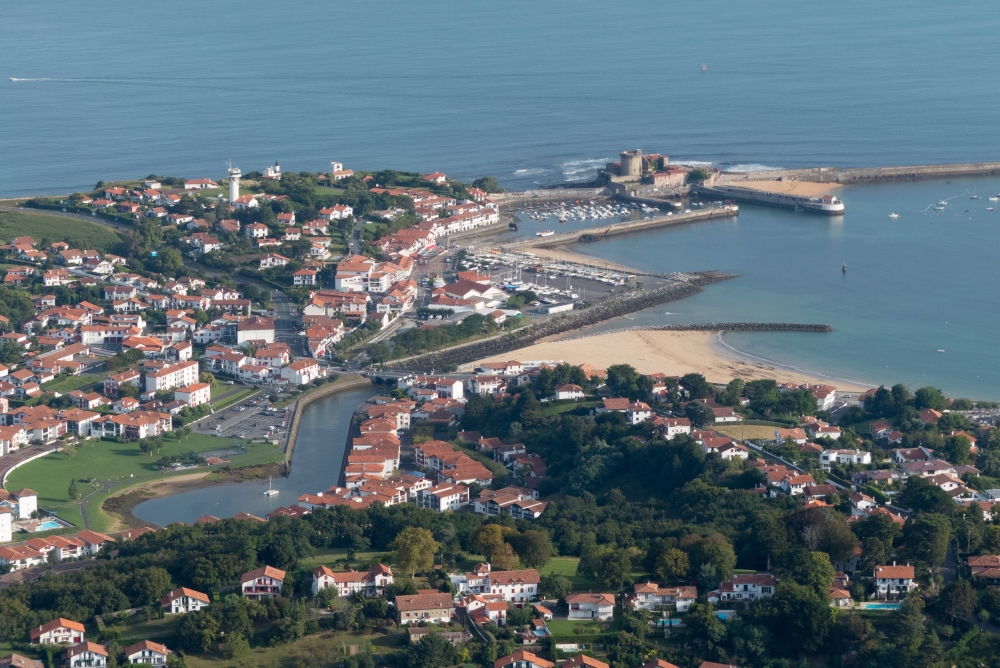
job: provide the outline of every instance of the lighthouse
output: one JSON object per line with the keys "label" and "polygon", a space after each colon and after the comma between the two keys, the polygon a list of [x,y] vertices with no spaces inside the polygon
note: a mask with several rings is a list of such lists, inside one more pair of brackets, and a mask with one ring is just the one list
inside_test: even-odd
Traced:
{"label": "lighthouse", "polygon": [[235,205],[236,201],[239,197],[239,184],[241,176],[241,169],[232,167],[230,160],[228,166],[230,197],[229,197],[231,205]]}

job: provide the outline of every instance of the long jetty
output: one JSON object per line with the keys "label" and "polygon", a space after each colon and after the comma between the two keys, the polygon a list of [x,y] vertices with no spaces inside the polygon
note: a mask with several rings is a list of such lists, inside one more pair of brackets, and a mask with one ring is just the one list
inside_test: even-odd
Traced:
{"label": "long jetty", "polygon": [[400,360],[393,364],[395,368],[411,370],[424,369],[440,369],[452,364],[458,365],[509,352],[529,346],[544,338],[591,326],[618,317],[668,302],[686,298],[702,291],[704,286],[734,278],[734,274],[712,271],[677,276],[681,279],[671,284],[652,290],[606,300],[595,306],[564,317],[554,318],[538,325],[526,327],[511,335],[457,346],[444,350]]}
{"label": "long jetty", "polygon": [[510,243],[504,246],[512,249],[549,247],[582,241],[596,241],[612,236],[660,227],[701,221],[716,218],[738,216],[738,206],[721,206],[684,213],[653,217],[632,221],[625,221],[604,226],[588,228],[566,232],[544,237],[536,237]]}
{"label": "long jetty", "polygon": [[832,327],[826,324],[780,323],[745,323],[698,323],[686,324],[637,326],[587,333],[559,339],[563,341],[574,340],[619,333],[639,331],[663,331],[696,332],[700,331],[717,332],[724,331],[737,332],[794,332],[825,333],[833,331]]}
{"label": "long jetty", "polygon": [[782,170],[773,170],[745,173],[731,173],[723,172],[720,176],[719,183],[735,185],[746,181],[783,179],[827,183],[836,183],[844,185],[912,181],[954,176],[1000,175],[1000,162],[977,162],[973,163],[961,163],[901,166],[844,168],[828,167]]}

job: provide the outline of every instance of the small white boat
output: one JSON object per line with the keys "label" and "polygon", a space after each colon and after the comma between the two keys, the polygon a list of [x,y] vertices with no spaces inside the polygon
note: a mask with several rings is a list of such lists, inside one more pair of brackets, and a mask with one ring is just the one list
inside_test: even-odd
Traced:
{"label": "small white boat", "polygon": [[947,205],[947,201],[946,201],[943,200],[938,202],[938,206],[942,206],[943,207]]}
{"label": "small white boat", "polygon": [[938,349],[937,352],[940,353],[944,353],[946,352],[945,349]]}
{"label": "small white boat", "polygon": [[280,491],[272,488],[271,481],[271,477],[269,477],[269,485],[268,489],[264,491],[264,495],[269,497],[278,495]]}
{"label": "small white boat", "polygon": [[536,236],[543,237],[551,236],[555,234],[554,230],[541,230],[543,231],[536,232]]}
{"label": "small white boat", "polygon": [[994,209],[994,207],[986,207],[986,211],[993,211]]}
{"label": "small white boat", "polygon": [[935,210],[944,210],[945,208],[945,206],[939,204],[934,207]]}
{"label": "small white boat", "polygon": [[707,71],[707,67],[704,63],[701,67],[701,71]]}
{"label": "small white boat", "polygon": [[977,195],[973,195],[969,197],[971,198],[969,199],[975,200],[979,199],[979,196]]}
{"label": "small white boat", "polygon": [[1000,201],[1000,197],[996,196],[991,196],[990,198],[989,196],[989,201]]}
{"label": "small white boat", "polygon": [[891,219],[897,219],[900,217],[899,214],[892,212],[894,213],[891,213],[887,216]]}

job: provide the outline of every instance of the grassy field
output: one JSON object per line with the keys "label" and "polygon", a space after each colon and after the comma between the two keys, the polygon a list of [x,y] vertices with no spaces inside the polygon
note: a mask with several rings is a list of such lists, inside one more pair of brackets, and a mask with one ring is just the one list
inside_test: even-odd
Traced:
{"label": "grassy field", "polygon": [[253,666],[257,668],[285,668],[291,666],[317,666],[338,664],[350,645],[374,644],[376,653],[386,653],[403,648],[408,643],[408,633],[370,636],[338,632],[324,632],[319,634],[306,636],[291,644],[254,648],[245,656],[232,660],[218,659],[185,655],[188,668],[220,668]]}
{"label": "grassy field", "polygon": [[591,401],[585,400],[577,402],[566,400],[555,402],[547,402],[542,404],[541,412],[543,416],[547,417],[559,414],[568,413],[582,409],[588,411],[601,403],[595,400]]}
{"label": "grassy field", "polygon": [[751,425],[741,426],[737,424],[730,424],[726,425],[710,425],[710,428],[731,438],[740,439],[742,434],[746,439],[750,439],[773,440],[776,427],[771,426]]}
{"label": "grassy field", "polygon": [[86,374],[62,376],[42,385],[43,389],[50,392],[55,392],[66,393],[89,386],[100,384],[99,392],[103,393],[103,380],[106,374]]}
{"label": "grassy field", "polygon": [[92,249],[107,252],[120,244],[121,240],[113,230],[101,225],[67,217],[41,213],[0,212],[0,238],[8,240],[18,236],[32,236],[37,242],[46,241],[50,243],[57,241],[65,241],[75,248],[84,249]]}
{"label": "grassy field", "polygon": [[[230,448],[236,441],[204,435],[194,434],[183,440],[165,440],[163,449],[151,456],[140,451],[137,443],[122,444],[104,441],[91,441],[79,446],[72,460],[62,453],[54,453],[31,462],[17,469],[8,476],[7,487],[11,489],[30,488],[39,493],[39,507],[54,510],[60,517],[81,527],[80,501],[70,501],[68,494],[69,482],[75,478],[81,498],[98,488],[79,481],[92,480],[98,483],[117,481],[153,479],[170,475],[159,470],[154,463],[161,457]],[[264,463],[283,459],[283,453],[275,452],[275,446],[263,443],[247,444],[247,453],[230,458],[234,466],[244,463]],[[99,509],[103,499],[120,490],[98,494],[90,503],[92,527],[99,530],[111,521]]]}

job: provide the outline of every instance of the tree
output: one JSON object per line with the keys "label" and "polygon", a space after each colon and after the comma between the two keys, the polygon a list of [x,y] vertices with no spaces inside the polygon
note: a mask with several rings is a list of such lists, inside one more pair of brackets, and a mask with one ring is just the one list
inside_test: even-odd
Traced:
{"label": "tree", "polygon": [[73,459],[77,453],[75,445],[71,443],[66,443],[62,448],[63,453],[67,459]]}
{"label": "tree", "polygon": [[951,534],[951,524],[948,518],[940,514],[919,514],[915,521],[908,523],[903,529],[903,540],[907,554],[913,559],[928,566],[932,570],[944,563]]}
{"label": "tree", "polygon": [[438,550],[438,544],[429,530],[417,527],[405,527],[389,546],[397,552],[397,563],[402,570],[410,572],[411,579],[418,572],[430,571],[434,563],[434,557]]}
{"label": "tree", "polygon": [[670,582],[680,578],[686,577],[690,569],[690,562],[686,553],[676,548],[670,548],[661,552],[657,558],[653,573],[659,578],[665,582]]}
{"label": "tree", "polygon": [[530,568],[539,569],[549,561],[553,554],[553,547],[547,534],[537,530],[530,529],[520,534],[512,536],[509,540],[521,563]]}
{"label": "tree", "polygon": [[751,618],[755,621],[762,623],[770,629],[775,643],[782,647],[788,653],[796,653],[801,651],[814,652],[824,645],[833,623],[833,613],[827,597],[822,596],[811,587],[787,581],[779,584],[772,598],[760,600],[752,609]]}
{"label": "tree", "polygon": [[914,395],[914,406],[918,411],[926,409],[932,409],[941,411],[948,407],[948,400],[939,389],[932,387],[924,387],[917,390]]}
{"label": "tree", "polygon": [[854,524],[852,528],[861,541],[862,551],[862,564],[864,571],[873,572],[876,565],[883,565],[888,563],[893,553],[893,543],[901,534],[899,527],[888,514],[881,513],[872,515],[865,519]]}
{"label": "tree", "polygon": [[919,653],[919,668],[932,668],[938,665],[944,657],[944,649],[937,634],[934,630],[929,630],[920,646]]}
{"label": "tree", "polygon": [[498,184],[496,180],[493,176],[487,176],[474,180],[472,186],[480,189],[489,194],[501,193],[503,190]]}
{"label": "tree", "polygon": [[491,560],[494,554],[501,550],[504,544],[505,528],[497,524],[485,524],[478,528],[473,534],[471,539],[473,547],[483,554],[488,562],[492,563]]}
{"label": "tree", "polygon": [[723,534],[713,533],[696,543],[690,553],[692,568],[700,573],[704,565],[711,565],[714,570],[714,574],[720,581],[728,579],[732,576],[736,563],[736,556],[732,546]]}
{"label": "tree", "polygon": [[627,364],[616,364],[608,367],[607,372],[607,385],[617,396],[622,397],[635,398],[639,391],[639,375],[635,368]]}
{"label": "tree", "polygon": [[955,506],[950,496],[942,489],[933,485],[924,476],[909,476],[896,504],[902,507],[911,509],[917,512],[951,514]]}
{"label": "tree", "polygon": [[940,595],[946,612],[953,620],[970,621],[974,613],[977,601],[976,593],[967,579],[963,579],[947,585]]}
{"label": "tree", "polygon": [[213,388],[217,387],[218,383],[217,379],[210,371],[204,371],[199,374],[199,382],[209,384]]}
{"label": "tree", "polygon": [[456,663],[456,651],[454,646],[437,633],[429,633],[420,640],[409,652],[408,661],[410,668],[442,668]]}
{"label": "tree", "polygon": [[80,494],[75,479],[71,479],[68,489],[68,496],[70,500],[77,500],[80,496]]}
{"label": "tree", "polygon": [[498,570],[510,570],[515,568],[518,564],[518,557],[515,553],[512,546],[508,543],[504,542],[491,554],[490,565]]}
{"label": "tree", "polygon": [[699,401],[691,401],[685,407],[685,415],[691,421],[692,426],[700,427],[714,422],[714,413],[707,405]]}
{"label": "tree", "polygon": [[542,595],[556,599],[562,599],[573,590],[572,581],[564,575],[556,574],[542,575],[539,587],[540,592]]}
{"label": "tree", "polygon": [[627,550],[619,548],[606,553],[600,560],[597,569],[597,577],[598,585],[603,588],[619,589],[631,583],[631,575],[632,567],[631,558]]}
{"label": "tree", "polygon": [[139,443],[139,447],[142,452],[147,452],[151,456],[155,453],[159,452],[163,445],[163,440],[162,436],[157,436],[153,437],[140,439]]}
{"label": "tree", "polygon": [[700,399],[709,397],[715,395],[712,387],[706,380],[702,374],[696,373],[690,373],[685,375],[680,379],[680,383],[687,391],[691,399]]}
{"label": "tree", "polygon": [[788,561],[787,576],[793,581],[801,585],[810,587],[821,596],[827,596],[835,574],[835,570],[831,564],[829,556],[824,552],[811,552],[801,548],[794,551]]}

